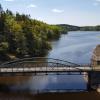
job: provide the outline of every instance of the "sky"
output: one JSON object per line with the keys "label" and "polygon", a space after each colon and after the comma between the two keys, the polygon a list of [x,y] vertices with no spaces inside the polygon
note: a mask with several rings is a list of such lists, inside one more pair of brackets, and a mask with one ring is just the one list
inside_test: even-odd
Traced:
{"label": "sky", "polygon": [[49,24],[67,24],[81,26],[91,26],[100,25],[100,0],[0,0],[0,2],[4,9],[5,11],[8,7],[9,10],[13,11],[13,13],[20,12],[18,13],[30,14],[31,16],[31,18],[43,21]]}

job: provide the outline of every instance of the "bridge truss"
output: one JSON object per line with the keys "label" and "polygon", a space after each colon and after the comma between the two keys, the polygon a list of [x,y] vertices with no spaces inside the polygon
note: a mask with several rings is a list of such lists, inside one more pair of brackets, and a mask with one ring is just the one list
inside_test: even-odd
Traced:
{"label": "bridge truss", "polygon": [[54,73],[57,74],[62,74],[60,73],[65,74],[72,75],[87,74],[83,72],[87,72],[92,70],[91,69],[90,65],[81,65],[73,63],[70,62],[57,59],[50,58],[38,57],[34,57],[32,58],[28,58],[20,59],[8,62],[6,62],[0,65],[0,74],[5,73],[30,73],[38,74],[43,73],[47,75],[48,74]]}

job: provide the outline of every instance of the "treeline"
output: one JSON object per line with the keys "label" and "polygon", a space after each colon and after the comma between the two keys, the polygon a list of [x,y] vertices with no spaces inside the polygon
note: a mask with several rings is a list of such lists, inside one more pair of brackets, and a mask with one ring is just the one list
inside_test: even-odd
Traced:
{"label": "treeline", "polygon": [[68,31],[100,31],[100,25],[94,26],[83,26],[83,27],[71,25],[65,24],[60,24],[56,26],[60,26],[64,32],[65,33]]}
{"label": "treeline", "polygon": [[61,27],[62,28],[62,32],[65,33],[67,33],[67,31],[77,31],[81,29],[79,28],[81,27],[72,25],[64,24],[58,24],[57,26]]}
{"label": "treeline", "polygon": [[80,27],[80,30],[83,31],[100,31],[100,25],[96,25],[98,26],[88,26]]}
{"label": "treeline", "polygon": [[13,12],[7,9],[8,10],[4,11],[0,4],[0,56],[1,58],[6,56],[9,55],[14,55],[16,57],[22,57],[26,55],[35,56],[41,56],[45,55],[48,51],[49,50],[51,49],[51,45],[49,41],[55,39],[59,38],[62,30],[60,27],[53,25],[49,25],[43,22],[38,21],[34,19],[34,20],[30,18],[30,15],[20,14],[18,12],[15,14],[11,13]]}

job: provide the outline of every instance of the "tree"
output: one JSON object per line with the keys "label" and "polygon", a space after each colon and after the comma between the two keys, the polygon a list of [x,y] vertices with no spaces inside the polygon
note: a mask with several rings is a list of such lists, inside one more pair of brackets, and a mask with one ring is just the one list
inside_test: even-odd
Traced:
{"label": "tree", "polygon": [[3,11],[3,9],[0,3],[0,15]]}
{"label": "tree", "polygon": [[11,15],[13,15],[12,11],[11,11],[7,9],[6,12],[6,14]]}
{"label": "tree", "polygon": [[9,47],[7,42],[1,42],[0,45],[0,54],[6,54],[8,50],[8,46]]}
{"label": "tree", "polygon": [[50,45],[49,40],[55,39],[59,37],[60,35],[60,31],[59,33],[60,28],[56,26],[52,25],[49,25],[43,22],[35,20],[34,18],[34,20],[30,18],[30,15],[20,14],[17,12],[15,16],[12,12],[13,11],[8,10],[4,11],[3,10],[0,4],[0,11],[3,12],[0,16],[0,48],[0,54],[5,53],[5,55],[12,54],[16,56],[17,57],[22,57],[27,54],[29,54],[31,56],[42,56],[48,52],[51,48],[51,43]]}
{"label": "tree", "polygon": [[0,33],[1,35],[3,30],[4,32],[4,26],[5,14],[1,5],[0,3]]}

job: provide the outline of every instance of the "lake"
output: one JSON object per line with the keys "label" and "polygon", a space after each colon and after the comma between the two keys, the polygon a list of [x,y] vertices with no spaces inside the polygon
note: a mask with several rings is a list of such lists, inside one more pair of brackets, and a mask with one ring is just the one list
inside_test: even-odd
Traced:
{"label": "lake", "polygon": [[[78,64],[89,64],[91,63],[91,59],[92,53],[96,45],[100,44],[100,32],[92,32],[86,31],[88,32],[80,31],[71,31],[73,32],[68,32],[68,34],[65,34],[61,35],[60,39],[55,41],[51,42],[53,48],[52,49],[48,54],[46,57],[49,58],[55,58],[63,60],[72,62]],[[86,89],[87,87],[86,83],[82,75],[63,75],[51,75],[45,76],[47,75],[39,76],[40,75],[36,76],[33,75],[29,76],[13,76],[6,78],[8,77],[0,77],[0,89],[2,86],[2,90],[19,91],[28,91],[32,93],[35,91],[33,90],[43,90],[47,89],[51,90],[62,89],[60,90],[67,89]],[[7,87],[8,88],[3,88],[3,87]]]}

